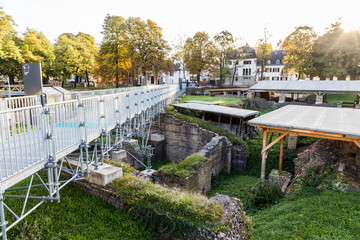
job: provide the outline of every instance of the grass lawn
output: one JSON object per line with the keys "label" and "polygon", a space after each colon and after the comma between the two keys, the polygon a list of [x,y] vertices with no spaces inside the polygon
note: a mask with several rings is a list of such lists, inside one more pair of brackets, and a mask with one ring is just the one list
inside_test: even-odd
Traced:
{"label": "grass lawn", "polygon": [[356,101],[357,94],[326,94],[326,101],[329,103],[335,103],[348,102],[352,102]]}
{"label": "grass lawn", "polygon": [[253,215],[254,239],[262,239],[266,240],[271,239],[360,239],[360,193],[350,192],[336,192],[328,190],[308,197],[298,197],[294,199],[290,198],[286,199],[271,207],[257,212]]}
{"label": "grass lawn", "polygon": [[[61,197],[60,203],[56,202],[46,202],[14,227],[8,233],[8,239],[130,239],[156,239],[152,233],[145,230],[143,222],[138,219],[133,219],[132,215],[116,208],[108,204],[102,200],[87,194],[71,185],[68,185],[60,191]],[[19,214],[22,206],[17,199],[10,199],[6,198],[4,202],[10,206],[15,206],[14,208]],[[39,188],[35,188],[30,191],[33,193],[41,191]],[[10,214],[5,210],[8,218]],[[33,200],[29,200],[30,205]]]}
{"label": "grass lawn", "polygon": [[183,97],[182,97],[180,101],[179,102],[189,101],[194,100],[204,101],[211,102],[216,102],[224,106],[230,106],[239,105],[237,104],[241,103],[241,98],[235,97],[224,97],[206,96],[199,96],[187,95]]}

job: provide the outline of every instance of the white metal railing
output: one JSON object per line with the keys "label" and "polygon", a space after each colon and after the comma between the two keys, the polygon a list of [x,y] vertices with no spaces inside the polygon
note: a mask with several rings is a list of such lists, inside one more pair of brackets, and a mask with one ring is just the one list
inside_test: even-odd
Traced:
{"label": "white metal railing", "polygon": [[[151,108],[160,103],[162,106],[167,104],[175,98],[179,91],[178,85],[161,85],[163,86],[99,90],[101,91],[82,92],[77,94],[78,99],[47,104],[41,107],[39,98],[35,97],[23,97],[6,99],[0,101],[0,188],[3,181],[17,173],[40,161],[46,162],[50,155],[55,158],[55,161],[78,148],[82,140],[91,141],[99,137],[102,132],[109,131],[114,128],[116,124],[123,124],[128,119],[132,119],[138,114]],[[51,144],[47,143],[50,138]],[[14,183],[4,186],[8,187]],[[80,128],[81,124],[85,127]]]}

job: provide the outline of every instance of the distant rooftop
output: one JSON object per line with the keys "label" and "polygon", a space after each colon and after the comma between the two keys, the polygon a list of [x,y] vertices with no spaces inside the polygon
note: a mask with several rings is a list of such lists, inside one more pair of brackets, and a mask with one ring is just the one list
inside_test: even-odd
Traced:
{"label": "distant rooftop", "polygon": [[317,81],[307,80],[305,81],[261,81],[256,84],[249,89],[254,91],[275,92],[297,92],[299,93],[310,92],[333,93],[360,93],[360,81],[358,80],[344,81],[346,80],[336,81]]}

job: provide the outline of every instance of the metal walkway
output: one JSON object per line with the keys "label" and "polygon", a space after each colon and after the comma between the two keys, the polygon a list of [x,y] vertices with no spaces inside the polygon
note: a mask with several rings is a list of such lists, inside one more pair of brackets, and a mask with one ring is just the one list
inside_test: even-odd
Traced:
{"label": "metal walkway", "polygon": [[[150,133],[151,125],[159,114],[163,107],[172,102],[181,92],[178,85],[167,85],[92,91],[74,93],[66,100],[42,105],[39,97],[23,97],[0,100],[0,206],[2,237],[6,240],[6,232],[43,203],[48,200],[60,200],[59,190],[71,181],[83,179],[84,174],[89,174],[88,166],[92,164],[100,168],[104,158],[108,155],[109,151],[120,146],[123,140],[136,136],[148,139]],[[24,199],[22,212],[17,214],[6,205],[5,199],[15,197]],[[77,168],[72,168],[65,156],[80,149]],[[43,196],[30,196],[31,187],[44,187],[49,195]],[[26,212],[28,199],[38,199],[39,203]],[[31,176],[29,183],[26,187],[13,186]],[[70,179],[61,181],[60,176],[63,171],[71,175]],[[151,149],[143,144],[143,151],[150,159]],[[9,194],[7,193],[26,189],[26,194],[20,195]],[[90,142],[93,142],[94,148],[92,156],[88,150]],[[9,225],[5,218],[8,213],[13,222]],[[41,169],[45,169],[46,174],[37,174]],[[41,184],[32,184],[35,177]]]}

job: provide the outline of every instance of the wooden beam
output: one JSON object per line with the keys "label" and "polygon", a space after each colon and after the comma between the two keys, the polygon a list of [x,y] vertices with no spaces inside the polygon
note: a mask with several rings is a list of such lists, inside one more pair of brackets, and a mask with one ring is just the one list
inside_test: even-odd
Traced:
{"label": "wooden beam", "polygon": [[287,131],[283,133],[277,138],[275,140],[269,144],[264,148],[263,147],[262,153],[266,151],[267,151],[280,140],[284,138],[290,131]]}
{"label": "wooden beam", "polygon": [[[263,187],[265,182],[266,166],[266,158],[267,156],[266,151],[264,152],[262,152],[262,157],[261,174],[261,186]],[[263,131],[263,149],[266,148],[267,141],[267,137],[268,133],[266,128],[264,128]]]}
{"label": "wooden beam", "polygon": [[360,140],[354,140],[353,142],[360,148]]}
{"label": "wooden beam", "polygon": [[282,169],[283,153],[284,142],[284,138],[285,137],[281,138],[280,150],[279,161],[279,168],[278,172],[281,173]]}
{"label": "wooden beam", "polygon": [[269,132],[279,133],[283,133],[287,131],[289,131],[289,133],[287,134],[302,136],[320,138],[336,140],[347,141],[353,142],[355,140],[359,140],[360,138],[352,137],[347,137],[343,135],[339,134],[335,134],[322,132],[317,132],[312,130],[294,129],[290,129],[274,128],[270,128],[265,126],[259,125],[253,125],[251,126],[256,126],[260,128],[267,128]]}

